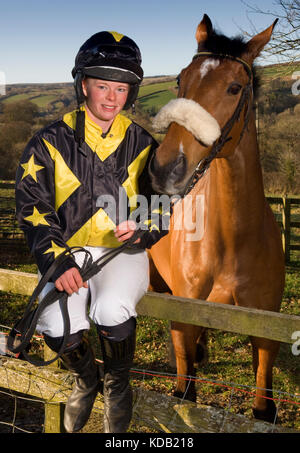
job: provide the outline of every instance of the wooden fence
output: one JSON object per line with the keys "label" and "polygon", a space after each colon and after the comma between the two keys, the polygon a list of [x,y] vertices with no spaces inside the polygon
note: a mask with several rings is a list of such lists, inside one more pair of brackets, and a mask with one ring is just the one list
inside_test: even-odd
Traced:
{"label": "wooden fence", "polygon": [[281,219],[278,220],[282,233],[282,241],[285,255],[285,259],[288,264],[290,261],[290,253],[293,249],[293,251],[300,251],[300,244],[291,244],[291,229],[293,228],[300,229],[300,221],[296,221],[292,219],[292,209],[300,205],[300,198],[276,197],[266,197],[271,205],[279,205],[281,208]]}
{"label": "wooden fence", "polygon": [[[266,338],[289,344],[295,343],[295,332],[300,332],[300,316],[288,315],[261,310],[225,305],[207,301],[182,298],[149,292],[139,302],[137,308],[138,315],[144,315],[166,320],[181,321],[186,323],[239,334]],[[42,393],[45,399],[45,432],[62,432],[62,402],[66,401],[67,397],[71,390],[62,376],[65,371],[49,367],[41,368],[36,368],[22,361],[8,361],[0,366],[0,387],[7,388],[37,397]],[[37,275],[0,269],[0,290],[26,295],[31,295],[37,283]],[[190,407],[191,403],[170,399],[173,408],[164,415],[160,406],[159,413],[153,412],[158,404],[154,404],[153,395],[142,396],[143,406],[136,406],[135,415],[137,419],[141,418],[141,411],[151,412],[152,421],[161,419],[166,427],[164,416],[168,417],[173,410],[196,410]],[[189,424],[181,414],[179,419],[184,421],[174,427],[175,432],[203,432],[194,420]],[[18,369],[22,376],[13,378],[13,385],[8,380],[9,370],[14,372]],[[103,407],[103,403],[97,399],[95,407]],[[241,429],[241,421],[237,421],[236,430]],[[30,378],[30,383],[24,381],[24,375]],[[256,425],[255,430],[263,429],[261,424],[259,429]]]}
{"label": "wooden fence", "polygon": [[[299,236],[294,239],[299,244],[292,243],[291,238],[291,229],[300,229],[300,225],[300,221],[296,221],[294,218],[296,214],[293,212],[300,204],[300,198],[278,197],[268,196],[267,199],[270,204],[271,205],[279,207],[279,211],[275,212],[277,221],[280,226],[282,234],[282,240],[285,256],[286,263],[290,263],[291,251],[300,251],[300,230],[299,231]],[[0,197],[0,238],[7,241],[8,245],[14,243],[13,240],[23,240],[23,233],[19,228],[15,218],[14,199],[5,197]],[[297,217],[300,219],[300,211]]]}

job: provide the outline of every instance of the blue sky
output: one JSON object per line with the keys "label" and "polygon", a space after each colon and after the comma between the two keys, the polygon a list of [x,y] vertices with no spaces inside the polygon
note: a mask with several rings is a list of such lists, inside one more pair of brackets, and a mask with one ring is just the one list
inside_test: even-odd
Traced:
{"label": "blue sky", "polygon": [[[150,0],[146,1],[140,0],[110,0],[105,1],[99,0],[46,0],[0,0],[0,72],[4,73],[7,84],[15,83],[72,82],[71,71],[76,53],[83,42],[96,32],[103,30],[113,30],[129,36],[135,40],[141,49],[145,76],[164,74],[177,74],[190,60],[196,49],[195,30],[204,13],[208,14],[214,25],[226,35],[232,36],[240,33],[240,28],[252,32],[251,20],[259,32],[265,29],[274,21],[273,17],[261,14],[248,14],[249,8],[240,0]],[[252,5],[259,4],[265,10],[276,11],[274,0],[265,0],[261,3],[254,0],[246,0]]]}

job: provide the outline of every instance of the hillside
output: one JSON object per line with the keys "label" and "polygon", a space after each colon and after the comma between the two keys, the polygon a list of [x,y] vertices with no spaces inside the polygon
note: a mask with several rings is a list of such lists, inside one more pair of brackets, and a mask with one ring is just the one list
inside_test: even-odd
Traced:
{"label": "hillside", "polygon": [[[75,99],[73,85],[72,83],[60,83],[56,84],[22,84],[8,85],[6,88],[6,95],[0,98],[0,114],[2,106],[10,103],[28,100],[36,104],[40,111],[40,116],[55,116],[75,106]],[[145,77],[139,91],[138,102],[142,110],[153,116],[164,104],[176,97],[176,76],[167,76]],[[261,79],[261,84],[264,88],[275,79],[283,81],[292,81],[291,77],[294,71],[300,71],[300,63],[290,65],[286,64],[276,65],[272,65],[264,67],[258,67],[257,71]]]}
{"label": "hillside", "polygon": [[[296,93],[298,93],[300,88],[295,75],[296,71],[300,71],[300,61],[299,63],[275,65],[255,68],[260,80],[260,87],[257,99],[257,114],[258,136],[265,181],[268,192],[300,193],[300,140],[299,131],[300,95],[296,94],[291,88],[297,86]],[[0,151],[2,155],[2,169],[0,169],[0,179],[14,178],[17,162],[26,143],[34,131],[40,128],[76,107],[73,83],[59,83],[57,84],[25,84],[7,85],[6,90],[6,95],[0,97]],[[177,97],[177,89],[176,76],[162,75],[155,77],[146,77],[140,88],[137,102],[136,115],[132,116],[130,111],[125,113],[131,118],[138,122],[152,133],[151,119],[160,109],[164,104]],[[26,106],[32,111],[26,113],[28,119],[21,113]],[[155,134],[156,139],[160,141],[164,135]]]}

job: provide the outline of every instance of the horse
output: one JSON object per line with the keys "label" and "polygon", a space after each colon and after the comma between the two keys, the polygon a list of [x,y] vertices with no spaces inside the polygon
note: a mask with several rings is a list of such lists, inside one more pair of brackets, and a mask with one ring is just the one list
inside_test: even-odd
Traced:
{"label": "horse", "polygon": [[[150,164],[150,172],[153,188],[159,193],[177,197],[171,215],[168,233],[149,250],[151,290],[158,292],[169,292],[174,296],[207,300],[211,302],[279,312],[285,281],[285,264],[280,231],[264,193],[263,179],[257,140],[254,100],[254,83],[256,79],[254,61],[271,37],[276,21],[268,28],[247,41],[242,37],[228,37],[215,30],[209,17],[205,13],[196,30],[197,52],[188,66],[182,70],[179,76],[178,96],[162,108],[154,119],[154,126],[166,129],[166,135],[158,147]],[[279,348],[279,343],[268,339],[251,337],[254,373],[256,380],[256,392],[252,410],[255,418],[273,422],[276,411],[272,389],[272,370]],[[179,376],[194,376],[197,345],[202,337],[204,328],[186,324],[182,322],[171,322],[171,336],[176,359],[177,377],[174,395],[196,402],[195,383]],[[202,232],[191,238],[187,237],[188,227],[182,222],[182,228],[176,228],[176,223],[186,205],[194,220],[197,216],[197,197],[202,203]]]}

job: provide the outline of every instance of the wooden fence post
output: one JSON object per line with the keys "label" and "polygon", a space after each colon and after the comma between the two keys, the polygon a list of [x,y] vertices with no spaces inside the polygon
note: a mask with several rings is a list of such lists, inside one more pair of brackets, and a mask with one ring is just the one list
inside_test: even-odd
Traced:
{"label": "wooden fence post", "polygon": [[[64,403],[58,402],[45,402],[45,416],[44,427],[45,433],[60,433],[65,432],[63,423],[64,411],[64,407],[65,407]],[[47,361],[52,359],[56,355],[44,342],[44,360]],[[51,368],[60,368],[59,359],[51,364]]]}
{"label": "wooden fence post", "polygon": [[290,199],[286,197],[282,197],[283,203],[283,207],[282,216],[283,228],[282,237],[283,247],[285,255],[285,259],[286,263],[290,263],[290,224],[291,206]]}
{"label": "wooden fence post", "polygon": [[61,433],[65,432],[63,424],[64,406],[64,404],[59,402],[54,402],[56,403],[45,403],[45,421],[44,423],[45,433]]}

